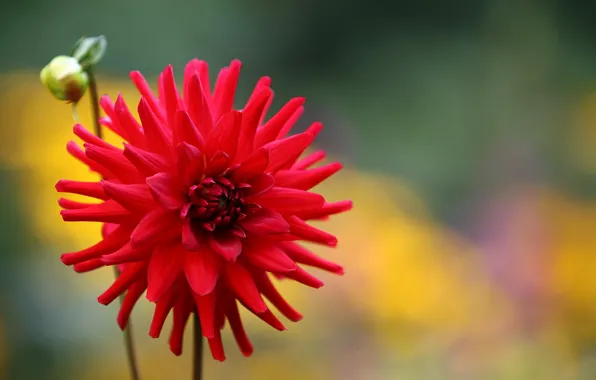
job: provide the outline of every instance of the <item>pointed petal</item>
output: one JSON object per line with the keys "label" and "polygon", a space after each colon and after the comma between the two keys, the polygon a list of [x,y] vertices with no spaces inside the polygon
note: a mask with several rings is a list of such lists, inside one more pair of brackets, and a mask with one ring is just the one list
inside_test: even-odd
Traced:
{"label": "pointed petal", "polygon": [[139,71],[134,71],[130,73],[130,77],[133,82],[143,97],[147,102],[150,108],[157,116],[162,121],[166,121],[165,113],[156,97],[153,94],[149,86]]}
{"label": "pointed petal", "polygon": [[215,313],[216,293],[214,292],[209,293],[209,294],[202,296],[193,293],[193,295],[198,312],[201,325],[202,335],[207,338],[210,339],[214,337],[216,332],[215,323]]}
{"label": "pointed petal", "polygon": [[171,129],[175,122],[175,117],[176,111],[185,109],[185,105],[180,98],[179,92],[176,86],[172,65],[168,65],[163,72],[164,98],[168,124]]}
{"label": "pointed petal", "polygon": [[144,129],[145,135],[145,140],[147,144],[147,149],[152,152],[159,154],[165,157],[170,157],[172,153],[172,145],[171,143],[172,139],[171,132],[156,115],[149,105],[145,98],[141,98],[138,107],[138,113]]}
{"label": "pointed petal", "polygon": [[183,260],[184,258],[183,251],[177,247],[161,245],[155,248],[149,260],[148,273],[148,277],[147,299],[152,302],[158,302],[170,289],[179,275],[183,274]]}
{"label": "pointed petal", "polygon": [[274,141],[281,131],[284,125],[292,116],[305,101],[305,98],[301,97],[297,97],[292,99],[281,108],[279,112],[270,119],[263,127],[258,130],[255,140],[255,146],[260,147],[272,141]]}
{"label": "pointed petal", "polygon": [[69,210],[63,209],[60,213],[64,221],[70,221],[77,222],[81,221],[92,222],[115,223],[117,224],[125,222],[131,218],[131,213],[113,200],[109,200],[102,203],[79,209],[71,209]]}
{"label": "pointed petal", "polygon": [[93,258],[97,258],[103,255],[116,251],[126,244],[129,238],[131,230],[129,227],[123,226],[118,226],[113,232],[102,239],[101,241],[94,245],[78,252],[66,253],[61,256],[61,261],[66,265],[71,265],[85,261]]}
{"label": "pointed petal", "polygon": [[242,125],[240,131],[236,161],[242,160],[246,157],[253,151],[254,141],[259,124],[264,112],[265,106],[272,95],[271,89],[267,87],[262,87],[259,91],[254,93],[254,97],[251,98],[242,112]]}
{"label": "pointed petal", "polygon": [[182,188],[188,188],[200,178],[204,172],[206,164],[204,156],[199,149],[192,145],[186,143],[182,143],[177,146],[177,172]]}
{"label": "pointed petal", "polygon": [[247,335],[243,326],[237,305],[236,301],[232,298],[227,304],[226,311],[226,316],[228,320],[234,336],[237,343],[240,349],[244,356],[248,357],[253,353],[253,348],[251,343]]}
{"label": "pointed petal", "polygon": [[303,190],[309,190],[340,170],[342,166],[338,161],[324,166],[308,170],[281,170],[275,174],[276,186],[292,188]]}
{"label": "pointed petal", "polygon": [[281,242],[279,245],[291,259],[298,263],[316,267],[339,275],[343,275],[344,271],[342,266],[330,261],[323,259],[307,249],[293,242]]}
{"label": "pointed petal", "polygon": [[255,313],[261,313],[268,309],[262,298],[250,274],[243,265],[237,262],[229,262],[224,266],[224,270],[223,272],[226,283],[235,296],[241,300],[249,309]]}
{"label": "pointed petal", "polygon": [[291,167],[292,170],[302,170],[306,169],[320,161],[324,159],[326,155],[325,151],[320,150],[312,153],[300,160],[293,164]]}
{"label": "pointed petal", "polygon": [[250,194],[254,196],[265,192],[270,190],[276,183],[275,179],[272,175],[264,173],[256,176],[250,179],[247,183],[251,186],[250,190]]}
{"label": "pointed petal", "polygon": [[290,233],[289,225],[280,214],[270,209],[263,209],[265,208],[256,210],[248,215],[246,218],[238,222],[241,227],[248,233],[258,235],[266,235]]}
{"label": "pointed petal", "polygon": [[282,214],[292,214],[298,211],[318,209],[322,207],[325,201],[321,195],[301,190],[278,187],[274,187],[267,192],[254,196],[247,196],[247,201],[256,203],[266,208],[270,208]]}
{"label": "pointed petal", "polygon": [[167,160],[159,154],[146,151],[136,147],[124,143],[124,151],[123,153],[130,163],[136,167],[136,169],[146,177],[153,175],[157,173],[167,171],[169,166]]}
{"label": "pointed petal", "polygon": [[307,133],[301,133],[281,140],[277,140],[265,145],[269,150],[269,165],[266,171],[274,173],[281,169],[285,168],[292,165],[308,147],[313,142],[313,136]]}
{"label": "pointed petal", "polygon": [[238,111],[230,111],[222,116],[215,128],[209,135],[206,140],[205,147],[205,151],[208,157],[212,157],[217,151],[223,151],[232,159],[236,154],[240,129],[242,125],[242,113]]}
{"label": "pointed petal", "polygon": [[291,216],[287,218],[287,220],[290,226],[290,232],[294,235],[306,240],[323,244],[333,247],[337,246],[337,238],[334,236],[326,232],[309,225],[301,219],[295,216]]}
{"label": "pointed petal", "polygon": [[146,179],[146,182],[150,189],[156,201],[164,208],[170,210],[178,210],[184,204],[184,193],[175,181],[177,180],[167,173],[158,173]]}
{"label": "pointed petal", "polygon": [[103,186],[98,182],[86,182],[66,180],[59,180],[55,186],[55,187],[58,192],[62,192],[81,195],[95,198],[103,200],[108,200],[109,196],[105,192]]}
{"label": "pointed petal", "polygon": [[106,305],[110,304],[114,300],[136,281],[142,281],[145,273],[146,267],[146,263],[136,263],[128,266],[126,270],[120,273],[112,285],[101,295],[98,298],[99,303]]}
{"label": "pointed petal", "polygon": [[276,245],[269,243],[264,243],[262,244],[251,244],[246,246],[244,251],[246,257],[250,263],[257,267],[265,270],[269,272],[285,273],[296,270],[297,266],[295,262],[285,254],[285,252]]}
{"label": "pointed petal", "polygon": [[264,271],[253,271],[255,281],[260,292],[287,318],[295,322],[300,320],[303,318],[301,314],[294,309],[281,295],[274,286],[268,276]]}
{"label": "pointed petal", "polygon": [[205,140],[195,125],[187,112],[183,110],[178,110],[175,114],[173,137],[174,147],[181,143],[187,143],[202,150],[205,145]]}
{"label": "pointed petal", "polygon": [[269,151],[264,148],[259,148],[248,155],[248,157],[241,163],[239,168],[233,173],[232,177],[234,181],[240,182],[244,182],[251,178],[264,172],[269,164]]}
{"label": "pointed petal", "polygon": [[222,256],[225,260],[230,261],[235,261],[238,256],[242,251],[242,243],[238,237],[233,234],[227,231],[223,233],[215,233],[209,235],[209,243],[214,252]]}
{"label": "pointed petal", "polygon": [[181,222],[177,213],[161,209],[157,209],[144,216],[130,236],[132,248],[138,248],[152,246],[172,240],[180,236],[182,227]]}
{"label": "pointed petal", "polygon": [[140,297],[146,289],[146,280],[136,280],[128,289],[119,310],[117,318],[117,322],[120,328],[123,330],[125,329],[128,323],[130,315],[134,306]]}
{"label": "pointed petal", "polygon": [[185,267],[184,267],[187,280],[193,292],[201,296],[207,295],[213,291],[217,282],[219,275],[219,262],[217,256],[209,249],[203,249],[199,252],[186,252]]}
{"label": "pointed petal", "polygon": [[156,203],[147,184],[122,184],[110,181],[101,181],[102,184],[107,195],[108,195],[126,209],[132,212],[144,212],[149,211],[155,208]]}
{"label": "pointed petal", "polygon": [[194,301],[187,296],[183,296],[178,299],[173,309],[173,325],[169,341],[170,348],[173,353],[178,356],[182,354],[182,348],[184,332],[187,322],[191,313],[194,308]]}

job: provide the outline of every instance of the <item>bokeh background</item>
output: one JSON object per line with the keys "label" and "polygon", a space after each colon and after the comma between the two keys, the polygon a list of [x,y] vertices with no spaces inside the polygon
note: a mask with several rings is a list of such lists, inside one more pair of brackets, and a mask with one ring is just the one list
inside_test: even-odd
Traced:
{"label": "bokeh background", "polygon": [[[318,291],[283,282],[281,287],[306,318],[280,334],[247,314],[248,331],[255,346],[253,358],[243,359],[226,333],[227,362],[206,361],[205,379],[488,380],[596,379],[596,31],[594,2],[577,0],[424,0],[420,1],[344,0],[205,0],[197,2],[178,0],[0,1],[0,6],[0,348],[0,378],[10,380],[63,380],[128,379],[120,333],[115,324],[116,305],[100,306],[95,299],[112,280],[109,268],[79,276],[59,262],[60,253],[88,246],[99,238],[98,226],[61,223],[53,185],[60,177],[90,179],[90,174],[66,154],[65,143],[72,138],[70,108],[54,100],[39,82],[38,71],[55,55],[66,53],[81,34],[107,36],[110,48],[98,72],[101,93],[123,93],[131,105],[139,99],[127,78],[128,71],[139,69],[152,80],[170,62],[180,78],[185,63],[195,56],[209,61],[212,73],[235,57],[244,62],[237,105],[241,105],[255,82],[262,75],[272,76],[277,109],[291,96],[307,96],[307,107],[300,128],[317,119],[327,125],[317,144],[345,163],[347,169],[319,189],[331,200],[354,199],[354,211],[334,218],[326,227],[340,238],[339,248],[321,253],[346,265],[345,277],[322,276],[327,285]],[[143,301],[132,316],[143,379],[186,379],[190,373],[190,338],[182,358],[170,355],[165,338],[153,341],[147,335],[152,307]],[[78,109],[84,123],[91,125],[87,98]]]}

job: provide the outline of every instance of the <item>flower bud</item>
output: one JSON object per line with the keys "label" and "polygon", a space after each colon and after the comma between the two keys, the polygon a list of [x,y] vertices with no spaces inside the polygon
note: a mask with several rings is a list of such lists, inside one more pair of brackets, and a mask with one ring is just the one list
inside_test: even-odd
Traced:
{"label": "flower bud", "polygon": [[89,78],[87,74],[79,63],[77,59],[69,56],[57,56],[46,66],[42,70],[40,74],[41,81],[57,99],[69,102],[78,102],[85,92],[89,83]]}

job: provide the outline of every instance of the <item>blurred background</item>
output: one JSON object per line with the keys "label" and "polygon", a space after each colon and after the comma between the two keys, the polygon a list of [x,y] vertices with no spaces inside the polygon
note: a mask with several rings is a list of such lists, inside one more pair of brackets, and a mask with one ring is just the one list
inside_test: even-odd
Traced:
{"label": "blurred background", "polygon": [[[59,255],[97,242],[98,226],[61,223],[54,184],[61,178],[90,180],[90,174],[66,154],[65,143],[73,138],[71,108],[56,101],[39,82],[39,71],[54,55],[67,54],[80,35],[107,35],[109,50],[98,71],[100,91],[114,97],[121,91],[131,106],[139,100],[126,75],[140,69],[152,83],[167,64],[173,64],[179,79],[186,61],[196,57],[209,61],[212,75],[236,57],[244,62],[237,105],[241,107],[259,76],[272,76],[277,108],[294,95],[309,99],[299,129],[318,119],[327,127],[316,142],[347,168],[319,189],[330,200],[353,199],[356,208],[324,225],[341,239],[337,250],[318,250],[322,255],[346,265],[345,277],[321,275],[327,286],[317,291],[282,281],[284,294],[306,317],[281,334],[245,314],[255,353],[248,359],[242,357],[226,329],[227,362],[206,361],[205,379],[285,379],[555,380],[596,379],[596,163],[596,4],[579,0],[427,0],[419,1],[293,0],[115,1],[0,1],[0,362],[0,380],[63,380],[128,379],[122,339],[115,322],[117,303],[105,308],[95,298],[112,282],[109,268],[79,276],[60,262]],[[170,355],[165,338],[154,340],[147,336],[152,308],[142,301],[132,316],[143,379],[186,379],[190,373],[190,335],[182,358]],[[78,108],[84,123],[91,126],[88,98]]]}

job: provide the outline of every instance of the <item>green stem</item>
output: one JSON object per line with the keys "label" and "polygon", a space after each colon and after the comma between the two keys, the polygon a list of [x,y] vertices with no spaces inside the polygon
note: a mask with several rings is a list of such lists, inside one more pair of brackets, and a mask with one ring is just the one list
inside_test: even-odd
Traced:
{"label": "green stem", "polygon": [[193,359],[193,375],[192,380],[202,380],[203,358],[203,339],[200,321],[198,315],[198,311],[195,310],[193,319],[194,323],[193,346],[194,346]]}
{"label": "green stem", "polygon": [[[132,325],[129,319],[127,326],[123,331],[125,348],[131,377],[134,380],[140,380],[140,377],[137,364],[134,345],[134,341],[132,335]],[[90,68],[86,70],[89,77],[89,86],[90,92],[95,134],[100,138],[103,139],[102,129],[99,122],[100,114],[100,110],[97,86],[94,74]],[[115,279],[119,277],[120,272],[116,266],[113,266]],[[120,304],[122,305],[124,298],[124,294],[120,294]]]}

